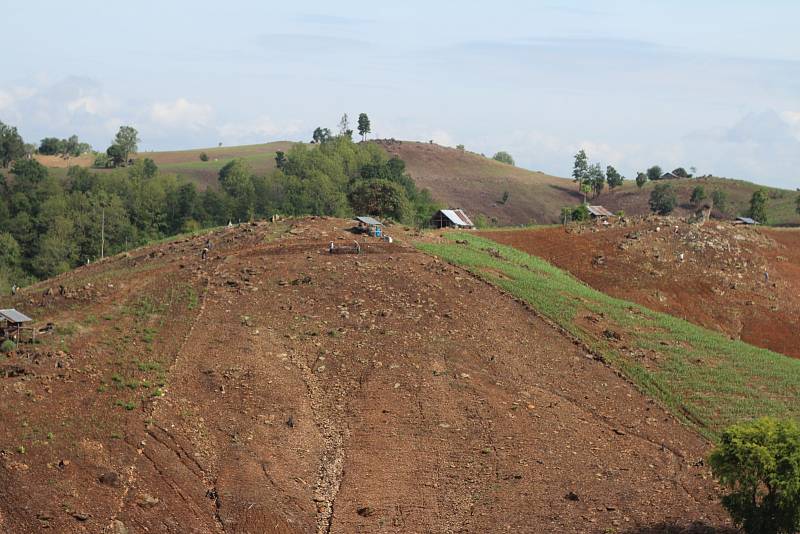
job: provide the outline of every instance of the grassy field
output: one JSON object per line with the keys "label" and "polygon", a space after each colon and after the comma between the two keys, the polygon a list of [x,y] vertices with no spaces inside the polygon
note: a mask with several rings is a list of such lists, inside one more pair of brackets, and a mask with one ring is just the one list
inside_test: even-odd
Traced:
{"label": "grassy field", "polygon": [[[275,156],[277,151],[288,151],[294,143],[281,141],[263,144],[215,147],[176,151],[139,152],[136,157],[152,159],[162,172],[173,173],[197,183],[200,188],[215,187],[217,183],[219,170],[227,163],[238,158],[244,159],[257,174],[265,174],[275,169]],[[49,167],[50,173],[59,178],[65,178],[68,169],[65,161],[60,158],[44,156],[37,156],[41,163]],[[72,158],[68,163],[86,167],[94,163],[91,157]],[[208,161],[201,161],[200,156],[203,152],[209,157]],[[98,172],[114,172],[101,170]]]}
{"label": "grassy field", "polygon": [[[764,415],[792,418],[800,418],[800,361],[740,342],[665,314],[654,312],[637,304],[610,297],[589,287],[565,272],[538,258],[488,240],[464,233],[452,233],[444,243],[424,243],[417,245],[421,250],[463,267],[530,304],[537,311],[575,336],[632,380],[644,392],[660,401],[678,417],[712,440],[729,424]],[[621,340],[614,339],[613,333],[620,334]]]}

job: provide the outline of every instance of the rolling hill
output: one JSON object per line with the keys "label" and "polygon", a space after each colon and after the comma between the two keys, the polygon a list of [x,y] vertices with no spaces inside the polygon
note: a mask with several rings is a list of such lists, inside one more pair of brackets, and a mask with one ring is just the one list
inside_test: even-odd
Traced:
{"label": "rolling hill", "polygon": [[[420,187],[429,189],[435,198],[447,206],[464,208],[474,218],[481,214],[493,224],[502,226],[558,223],[562,207],[578,205],[583,199],[572,180],[504,164],[478,154],[429,143],[391,140],[375,140],[390,155],[396,155],[406,162],[408,172]],[[198,149],[180,151],[142,152],[139,156],[152,158],[162,171],[172,172],[195,181],[200,187],[216,186],[218,171],[228,162],[236,158],[244,158],[257,173],[267,173],[275,168],[274,158],[276,151],[287,151],[295,142],[279,141],[264,144]],[[703,185],[709,195],[715,188],[725,191],[729,203],[724,213],[716,212],[717,216],[727,218],[744,213],[753,192],[762,186],[749,182],[716,177],[669,181],[677,190],[680,205],[674,214],[684,216],[694,212],[688,200],[695,185]],[[638,188],[630,179],[614,192],[605,192],[590,202],[603,205],[615,212],[621,210],[630,215],[643,215],[649,213],[648,199],[654,183]],[[795,210],[796,191],[765,187],[768,191],[770,223],[777,225],[800,225],[800,217]],[[58,175],[64,175],[67,164],[91,165],[90,158],[67,160],[55,157],[38,157]],[[201,161],[200,156],[204,151],[209,157],[208,161]],[[502,200],[507,191],[507,202]]]}
{"label": "rolling hill", "polygon": [[[701,460],[710,444],[601,360],[587,356],[587,348],[515,299],[468,273],[413,248],[414,233],[393,227],[394,244],[363,236],[361,255],[327,254],[328,242],[349,243],[348,220],[310,218],[277,223],[246,224],[141,248],[82,267],[0,299],[0,306],[19,308],[55,330],[35,345],[22,345],[0,360],[0,529],[25,534],[47,528],[57,532],[446,532],[602,532],[624,525],[624,532],[676,532],[696,520],[712,529],[730,524],[714,498],[715,486]],[[198,253],[208,238],[214,243],[207,260]],[[61,285],[65,289],[42,297],[44,289]]]}
{"label": "rolling hill", "polygon": [[[474,153],[427,143],[383,140],[378,142],[391,154],[398,156],[406,162],[409,173],[420,186],[430,189],[434,197],[451,206],[463,208],[472,214],[482,214],[497,221],[498,225],[514,225],[534,223],[558,223],[562,207],[574,206],[583,200],[572,180],[507,165]],[[718,213],[722,217],[741,214],[747,208],[751,194],[761,186],[750,182],[713,177],[698,179],[682,179],[669,181],[677,190],[680,205],[675,215],[688,215],[695,210],[688,204],[692,189],[697,185],[703,185],[709,195],[714,188],[726,191],[729,206],[726,214]],[[650,212],[648,202],[653,183],[649,183],[640,189],[629,179],[626,184],[612,193],[607,191],[589,202],[603,205],[615,212],[621,210],[630,215],[644,215]],[[765,187],[768,191],[770,223],[781,225],[800,223],[800,216],[795,211],[797,193],[787,190]],[[508,200],[504,205],[501,201],[505,192],[509,192]]]}

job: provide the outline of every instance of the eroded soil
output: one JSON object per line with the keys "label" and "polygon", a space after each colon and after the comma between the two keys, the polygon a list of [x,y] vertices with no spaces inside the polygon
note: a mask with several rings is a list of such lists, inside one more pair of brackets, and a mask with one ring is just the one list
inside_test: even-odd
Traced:
{"label": "eroded soil", "polygon": [[0,362],[0,418],[0,532],[11,532],[220,532],[232,533],[475,532],[673,532],[696,522],[698,532],[727,526],[703,458],[710,446],[602,363],[521,304],[461,270],[414,251],[402,238],[392,245],[361,237],[363,254],[327,254],[327,243],[345,244],[354,240],[341,219],[309,219],[280,224],[244,226],[214,233],[210,258],[199,259],[205,236],[147,248],[79,269],[48,283],[65,286],[65,295],[41,300],[46,283],[25,290],[15,301],[1,300],[57,327],[41,346],[23,347]]}
{"label": "eroded soil", "polygon": [[557,227],[529,230],[486,232],[484,236],[540,257],[569,272],[594,288],[619,298],[637,302],[652,309],[666,312],[702,326],[720,331],[734,338],[790,356],[800,357],[800,230],[753,228],[711,221],[700,227],[676,218],[649,217],[632,221],[624,225],[591,225],[582,229]]}

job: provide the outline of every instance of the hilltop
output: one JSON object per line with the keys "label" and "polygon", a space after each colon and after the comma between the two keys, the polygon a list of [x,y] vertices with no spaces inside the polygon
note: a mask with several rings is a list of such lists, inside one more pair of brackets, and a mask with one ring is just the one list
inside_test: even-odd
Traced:
{"label": "hilltop", "polygon": [[[17,307],[56,329],[41,345],[23,346],[0,363],[0,529],[31,533],[47,526],[55,531],[264,532],[449,531],[671,532],[695,522],[722,528],[728,523],[715,498],[715,488],[702,461],[710,445],[573,338],[522,303],[460,268],[417,251],[411,244],[420,237],[391,226],[394,244],[362,237],[362,255],[327,254],[329,241],[343,247],[354,239],[344,219],[309,218],[277,223],[246,224],[142,248],[82,267],[0,299],[0,305]],[[199,250],[209,238],[213,245],[208,260],[201,260]],[[64,285],[64,295],[42,296],[46,289]]]}

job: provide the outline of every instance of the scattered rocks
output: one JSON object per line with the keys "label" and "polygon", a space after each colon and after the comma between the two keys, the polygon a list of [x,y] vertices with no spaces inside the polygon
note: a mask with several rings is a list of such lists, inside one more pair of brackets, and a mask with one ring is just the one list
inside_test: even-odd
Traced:
{"label": "scattered rocks", "polygon": [[569,491],[564,497],[566,500],[575,501],[579,501],[580,499],[578,495],[573,491]]}
{"label": "scattered rocks", "polygon": [[119,487],[122,485],[122,481],[117,473],[113,471],[108,471],[101,474],[98,479],[102,484],[107,485],[113,487]]}
{"label": "scattered rocks", "polygon": [[374,509],[368,506],[364,506],[366,507],[361,507],[357,509],[357,514],[360,516],[364,517],[368,517],[374,514]]}
{"label": "scattered rocks", "polygon": [[159,504],[160,500],[147,493],[141,493],[137,498],[137,505],[143,508],[149,509],[154,507]]}
{"label": "scattered rocks", "polygon": [[121,520],[113,520],[109,528],[105,530],[110,534],[132,534]]}

